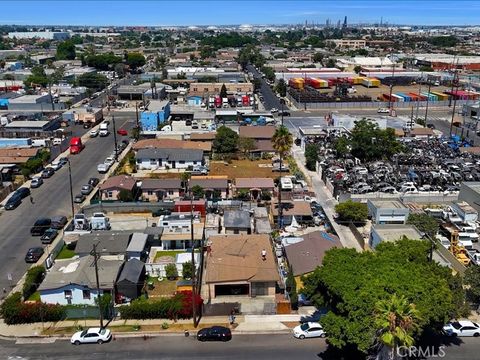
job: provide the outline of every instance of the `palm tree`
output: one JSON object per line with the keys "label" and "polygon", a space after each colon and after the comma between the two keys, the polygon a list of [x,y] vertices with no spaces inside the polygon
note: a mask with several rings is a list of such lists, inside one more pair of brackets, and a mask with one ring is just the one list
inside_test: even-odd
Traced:
{"label": "palm tree", "polygon": [[[280,159],[280,176],[282,173],[282,162],[284,157],[288,154],[292,147],[293,143],[293,138],[287,128],[283,124],[278,128],[277,128],[272,138],[273,147],[279,155]],[[281,228],[283,223],[282,220],[281,186],[281,182],[279,182],[278,207],[278,227]]]}
{"label": "palm tree", "polygon": [[188,190],[188,183],[191,176],[190,172],[183,172],[182,174],[181,172],[181,177],[182,183],[184,187],[185,195],[187,194]]}
{"label": "palm tree", "polygon": [[376,318],[375,323],[378,328],[377,335],[377,340],[379,343],[380,349],[376,359],[396,359],[399,346],[404,346],[408,347],[413,345],[414,341],[412,334],[414,330],[418,328],[418,322],[420,318],[419,313],[414,304],[411,303],[403,296],[398,297],[395,293],[390,298],[378,301],[375,307],[375,312]]}

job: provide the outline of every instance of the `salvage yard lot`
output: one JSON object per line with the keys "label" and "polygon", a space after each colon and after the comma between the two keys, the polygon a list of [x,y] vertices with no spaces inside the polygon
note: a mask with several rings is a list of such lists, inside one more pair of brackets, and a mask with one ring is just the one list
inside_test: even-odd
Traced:
{"label": "salvage yard lot", "polygon": [[[244,160],[234,160],[230,163],[219,161],[210,161],[210,170],[209,175],[215,176],[222,175],[228,176],[228,179],[232,180],[236,178],[249,177],[261,177],[272,178],[274,179],[280,176],[280,172],[272,172],[272,164],[271,160],[260,160],[256,161]],[[289,173],[283,172],[284,175]]]}

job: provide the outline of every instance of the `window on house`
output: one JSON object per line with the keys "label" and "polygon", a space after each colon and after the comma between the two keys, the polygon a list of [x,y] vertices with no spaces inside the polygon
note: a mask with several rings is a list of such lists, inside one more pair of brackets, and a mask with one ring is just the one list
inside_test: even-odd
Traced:
{"label": "window on house", "polygon": [[150,159],[150,163],[151,165],[155,165],[156,163],[156,159]]}
{"label": "window on house", "polygon": [[197,163],[197,161],[193,161],[193,164],[196,165]]}
{"label": "window on house", "polygon": [[136,162],[137,164],[141,164],[142,162],[142,160],[141,159],[137,159]]}
{"label": "window on house", "polygon": [[173,195],[174,193],[174,191],[173,190],[169,190],[168,193],[169,195]]}
{"label": "window on house", "polygon": [[179,163],[181,164],[185,164],[185,161],[180,160]]}
{"label": "window on house", "polygon": [[90,299],[91,297],[90,290],[83,290],[83,299]]}
{"label": "window on house", "polygon": [[153,195],[153,191],[148,191],[147,194],[149,195]]}
{"label": "window on house", "polygon": [[215,92],[219,92],[221,90],[219,88],[215,88],[214,90]]}
{"label": "window on house", "polygon": [[197,92],[198,90],[199,89],[195,87],[194,89],[193,87],[193,91]]}
{"label": "window on house", "polygon": [[71,298],[72,296],[72,291],[70,290],[64,290],[64,297],[67,298]]}
{"label": "window on house", "polygon": [[208,92],[209,91],[208,88],[204,88],[204,92]]}
{"label": "window on house", "polygon": [[107,197],[110,198],[114,197],[113,196],[113,192],[112,191],[108,191],[107,193]]}
{"label": "window on house", "polygon": [[168,226],[168,222],[163,222],[163,226]]}

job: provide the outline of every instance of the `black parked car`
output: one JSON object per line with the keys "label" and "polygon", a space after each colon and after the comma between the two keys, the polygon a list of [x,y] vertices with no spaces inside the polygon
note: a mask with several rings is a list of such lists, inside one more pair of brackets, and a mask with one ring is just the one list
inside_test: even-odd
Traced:
{"label": "black parked car", "polygon": [[15,194],[13,194],[6,203],[4,207],[5,207],[6,210],[12,210],[19,206],[21,204],[22,200],[22,199],[19,195]]}
{"label": "black parked car", "polygon": [[67,223],[68,219],[64,216],[58,215],[60,216],[53,216],[51,220],[51,226],[49,226],[53,229],[62,229]]}
{"label": "black parked car", "polygon": [[220,326],[215,326],[208,328],[204,328],[198,331],[197,335],[197,339],[202,342],[207,341],[227,341],[231,340],[232,337],[231,330],[228,328]]}
{"label": "black parked car", "polygon": [[278,116],[289,116],[291,115],[290,112],[286,111],[280,111],[278,114]]}
{"label": "black parked car", "polygon": [[25,187],[21,187],[16,190],[14,195],[16,195],[20,197],[22,199],[30,195],[31,193],[30,189]]}
{"label": "black parked car", "polygon": [[88,184],[92,186],[93,187],[95,187],[97,184],[98,186],[99,180],[100,179],[93,177],[89,179]]}
{"label": "black parked car", "polygon": [[75,196],[74,201],[76,203],[83,203],[83,202],[86,198],[86,196],[84,194],[80,193]]}
{"label": "black parked car", "polygon": [[28,263],[34,263],[38,261],[40,259],[44,252],[44,249],[41,247],[33,247],[35,248],[30,248],[27,252],[26,256],[25,257],[25,261]]}
{"label": "black parked car", "polygon": [[30,230],[31,235],[34,236],[41,236],[50,228],[51,224],[51,219],[47,218],[40,218],[35,222],[33,226]]}
{"label": "black parked car", "polygon": [[48,167],[44,169],[41,174],[42,178],[50,178],[55,172],[53,168],[49,167]]}
{"label": "black parked car", "polygon": [[48,229],[47,229],[41,238],[42,245],[43,244],[48,244],[52,243],[56,236],[57,236],[58,232],[57,230],[50,228]]}

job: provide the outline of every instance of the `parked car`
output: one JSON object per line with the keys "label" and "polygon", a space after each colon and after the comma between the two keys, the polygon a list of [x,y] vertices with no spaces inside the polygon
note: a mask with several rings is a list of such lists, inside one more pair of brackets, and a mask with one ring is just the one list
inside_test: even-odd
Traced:
{"label": "parked car", "polygon": [[278,109],[276,108],[272,108],[270,111],[272,114],[278,112]]}
{"label": "parked car", "polygon": [[93,138],[97,137],[99,134],[99,129],[92,129],[89,133],[90,137]]}
{"label": "parked car", "polygon": [[93,177],[89,179],[88,184],[92,186],[93,187],[97,186],[99,182],[99,179],[94,177]]}
{"label": "parked car", "polygon": [[70,340],[72,344],[77,345],[89,343],[93,343],[102,344],[111,340],[112,336],[111,331],[105,328],[91,328],[81,331],[77,331],[79,332],[74,333]]}
{"label": "parked car", "polygon": [[12,210],[19,206],[21,204],[22,200],[23,199],[19,196],[15,194],[13,194],[8,200],[5,204],[5,206],[4,206],[6,210]]}
{"label": "parked car", "polygon": [[86,195],[90,194],[91,193],[93,189],[92,185],[88,184],[87,184],[83,186],[82,186],[81,190],[81,194]]}
{"label": "parked car", "polygon": [[107,164],[103,163],[102,164],[98,164],[97,167],[97,171],[100,173],[105,173],[109,170],[109,166]]}
{"label": "parked car", "polygon": [[195,167],[191,170],[191,174],[194,175],[208,175],[209,170],[208,168],[203,166],[198,166],[200,167]]}
{"label": "parked car", "polygon": [[62,164],[59,160],[54,160],[56,161],[53,161],[50,165],[51,168],[55,171],[59,170],[63,165]]}
{"label": "parked car", "polygon": [[311,306],[312,304],[312,302],[303,294],[298,294],[298,306]]}
{"label": "parked car", "polygon": [[46,230],[50,228],[51,224],[51,219],[47,218],[40,218],[36,220],[34,224],[30,230],[31,235],[34,236],[42,236],[46,231]]}
{"label": "parked car", "polygon": [[52,229],[61,229],[67,224],[68,220],[66,216],[58,215],[57,216],[53,216],[51,219],[51,225],[50,225]]}
{"label": "parked car", "polygon": [[83,202],[86,198],[86,196],[84,194],[80,193],[75,196],[74,201],[76,203],[83,203]]}
{"label": "parked car", "polygon": [[280,111],[279,113],[278,111],[278,116],[283,116],[287,117],[291,115],[289,111]]}
{"label": "parked car", "polygon": [[20,187],[15,191],[14,195],[16,195],[20,197],[22,199],[30,195],[31,193],[30,189],[25,187]]}
{"label": "parked car", "polygon": [[197,338],[198,340],[203,342],[208,341],[227,341],[231,340],[232,336],[231,331],[230,329],[222,326],[212,326],[214,327],[204,328],[199,330],[197,334]]}
{"label": "parked car", "polygon": [[122,129],[117,130],[117,134],[122,136],[126,136],[128,135],[128,131],[126,129],[120,128]]}
{"label": "parked car", "polygon": [[45,168],[42,172],[41,175],[42,178],[50,178],[54,173],[54,169],[50,167]]}
{"label": "parked car", "polygon": [[62,166],[66,165],[69,161],[67,157],[61,157],[59,160],[59,161],[62,165]]}
{"label": "parked car", "polygon": [[104,162],[106,164],[110,167],[111,166],[115,163],[115,155],[113,152],[112,156],[107,157]]}
{"label": "parked car", "polygon": [[445,325],[442,330],[448,336],[464,336],[462,337],[472,336],[476,337],[480,336],[480,325],[472,321],[468,320],[460,320],[458,321],[450,322]]}
{"label": "parked car", "polygon": [[322,326],[318,323],[314,322],[307,322],[297,326],[293,329],[293,337],[301,339],[319,337],[323,338],[327,336]]}
{"label": "parked car", "polygon": [[42,244],[48,244],[52,243],[56,236],[57,236],[58,232],[56,229],[50,228],[45,231],[46,232],[42,235],[41,240]]}
{"label": "parked car", "polygon": [[377,113],[388,113],[386,114],[390,113],[390,110],[387,108],[379,108],[377,111]]}
{"label": "parked car", "polygon": [[30,263],[35,263],[40,259],[44,252],[44,249],[41,247],[34,247],[29,249],[28,249],[27,253],[25,257],[25,262]]}
{"label": "parked car", "polygon": [[43,183],[43,181],[42,177],[37,177],[39,176],[35,177],[31,180],[31,188],[36,188],[40,187]]}

